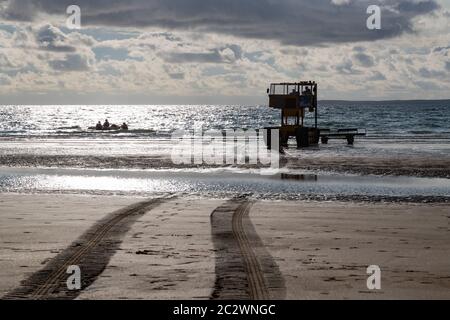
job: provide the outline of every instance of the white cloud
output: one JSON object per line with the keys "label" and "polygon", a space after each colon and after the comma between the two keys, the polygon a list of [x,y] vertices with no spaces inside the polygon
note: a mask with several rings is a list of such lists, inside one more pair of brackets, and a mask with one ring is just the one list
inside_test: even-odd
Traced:
{"label": "white cloud", "polygon": [[[393,39],[337,43],[332,45],[314,44],[300,47],[294,43],[287,44],[271,38],[266,39],[244,37],[240,34],[228,33],[205,32],[157,27],[134,28],[86,27],[82,30],[70,31],[64,28],[63,19],[59,23],[17,22],[0,25],[0,93],[4,96],[8,94],[43,93],[51,94],[55,92],[92,93],[105,96],[120,93],[127,96],[213,96],[261,96],[260,102],[265,102],[265,89],[270,82],[306,80],[315,80],[320,84],[320,98],[365,99],[425,98],[446,98],[450,89],[450,35],[447,17],[442,9],[431,17],[419,16],[411,20],[413,33],[405,33]],[[141,103],[152,103],[147,100],[136,100]],[[291,36],[303,32],[292,32]],[[121,36],[125,29],[127,36]]]}

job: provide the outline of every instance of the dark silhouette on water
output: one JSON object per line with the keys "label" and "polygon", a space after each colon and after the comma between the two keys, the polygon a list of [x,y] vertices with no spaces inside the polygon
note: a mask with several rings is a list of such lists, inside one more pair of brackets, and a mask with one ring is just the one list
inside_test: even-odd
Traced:
{"label": "dark silhouette on water", "polygon": [[126,131],[130,128],[128,126],[124,121],[120,126],[116,124],[110,124],[108,120],[107,118],[102,126],[100,121],[97,123],[95,127],[88,127],[89,130],[107,131],[111,130],[113,131],[122,130]]}

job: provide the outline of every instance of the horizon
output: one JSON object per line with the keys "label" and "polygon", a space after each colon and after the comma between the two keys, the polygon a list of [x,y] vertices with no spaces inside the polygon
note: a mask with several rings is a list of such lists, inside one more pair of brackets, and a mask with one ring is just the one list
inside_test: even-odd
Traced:
{"label": "horizon", "polygon": [[[409,102],[450,102],[450,98],[446,99],[408,99],[386,100],[352,100],[330,99],[319,99],[318,102],[326,103],[330,102],[345,103],[386,103]],[[185,103],[181,104],[165,103],[133,104],[126,103],[129,106],[179,106],[206,106],[210,105],[223,106],[268,106],[268,103],[246,104],[226,104],[204,103]],[[11,106],[81,106],[85,105],[94,106],[122,106],[125,104],[94,104],[90,103],[74,104],[60,104],[56,103],[54,104],[0,104],[0,107]]]}

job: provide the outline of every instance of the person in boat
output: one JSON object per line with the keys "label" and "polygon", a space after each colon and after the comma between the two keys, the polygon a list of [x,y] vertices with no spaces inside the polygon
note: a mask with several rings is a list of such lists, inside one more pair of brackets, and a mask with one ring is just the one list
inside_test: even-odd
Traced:
{"label": "person in boat", "polygon": [[128,130],[128,126],[124,121],[122,125],[121,124],[121,129],[124,130]]}
{"label": "person in boat", "polygon": [[110,128],[110,125],[108,119],[106,119],[103,125],[103,129],[106,130]]}
{"label": "person in boat", "polygon": [[95,128],[97,130],[102,130],[103,128],[103,127],[100,121],[99,120]]}

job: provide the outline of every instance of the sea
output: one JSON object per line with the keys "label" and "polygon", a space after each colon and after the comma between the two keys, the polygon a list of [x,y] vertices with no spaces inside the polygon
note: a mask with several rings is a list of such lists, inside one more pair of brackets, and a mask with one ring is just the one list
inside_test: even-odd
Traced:
{"label": "sea", "polygon": [[[190,130],[200,125],[204,130],[257,129],[278,125],[280,121],[280,111],[261,105],[247,106],[233,105],[5,105],[0,107],[0,159],[9,159],[0,163],[0,192],[52,192],[148,195],[155,192],[181,192],[204,195],[217,196],[248,192],[264,197],[281,197],[317,199],[368,197],[382,198],[435,197],[446,199],[450,197],[450,179],[443,177],[424,178],[412,177],[370,176],[332,172],[285,171],[269,177],[239,168],[199,168],[195,169],[165,168],[140,169],[132,165],[133,161],[120,162],[120,166],[104,168],[100,160],[97,167],[93,161],[102,157],[136,159],[170,155],[173,147],[172,133],[176,130]],[[427,157],[437,159],[450,157],[450,100],[432,101],[386,101],[380,102],[320,101],[318,111],[318,127],[333,129],[353,128],[367,131],[367,136],[357,138],[354,146],[348,146],[345,141],[334,141],[316,148],[289,151],[296,157],[349,156],[380,157]],[[129,131],[98,131],[88,129],[104,119],[119,125],[126,121]],[[91,162],[89,168],[83,168],[83,163],[74,167],[68,167],[59,159],[72,156],[81,159],[88,155]],[[23,165],[19,160],[25,157],[40,157],[39,166]],[[306,123],[314,124],[313,114],[308,114]],[[286,179],[291,174],[295,179]]]}

